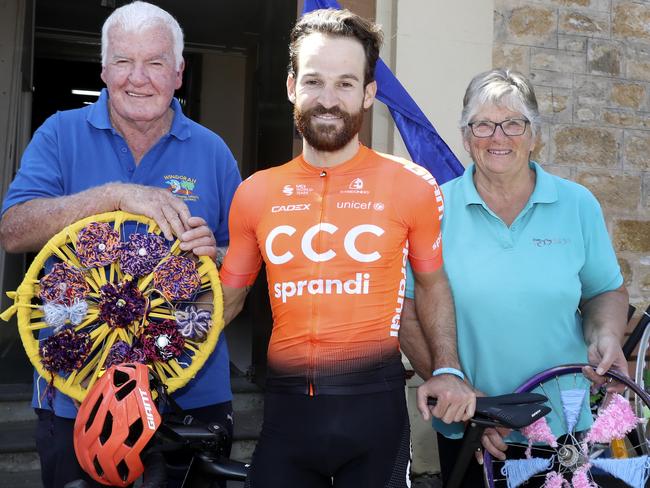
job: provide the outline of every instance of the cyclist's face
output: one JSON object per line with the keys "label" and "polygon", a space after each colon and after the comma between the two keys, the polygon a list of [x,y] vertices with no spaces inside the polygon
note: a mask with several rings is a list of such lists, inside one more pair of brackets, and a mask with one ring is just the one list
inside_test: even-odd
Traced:
{"label": "cyclist's face", "polygon": [[316,33],[305,37],[300,44],[298,58],[298,71],[295,78],[291,74],[287,81],[288,98],[294,103],[294,114],[297,127],[307,142],[318,150],[327,151],[339,150],[351,142],[355,143],[363,118],[363,112],[373,104],[376,87],[374,82],[364,87],[365,56],[361,43],[354,39],[334,37]]}
{"label": "cyclist's face", "polygon": [[[500,127],[497,127],[493,135],[489,137],[482,138],[476,137],[468,128],[464,134],[464,147],[470,154],[477,167],[477,171],[502,176],[514,175],[528,167],[530,155],[535,146],[535,141],[531,131],[530,125],[527,125],[524,134],[517,136],[507,136]],[[498,123],[510,119],[527,119],[521,113],[504,107],[488,104],[479,109],[470,122],[489,121]]]}

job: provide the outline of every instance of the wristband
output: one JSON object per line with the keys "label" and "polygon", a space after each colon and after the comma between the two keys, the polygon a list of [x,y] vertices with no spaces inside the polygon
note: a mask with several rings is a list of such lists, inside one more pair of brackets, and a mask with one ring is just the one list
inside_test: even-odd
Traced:
{"label": "wristband", "polygon": [[465,376],[462,371],[458,369],[450,367],[446,367],[442,368],[438,368],[432,372],[432,376],[437,376],[445,374],[449,374],[454,375],[461,379],[461,381],[465,381]]}

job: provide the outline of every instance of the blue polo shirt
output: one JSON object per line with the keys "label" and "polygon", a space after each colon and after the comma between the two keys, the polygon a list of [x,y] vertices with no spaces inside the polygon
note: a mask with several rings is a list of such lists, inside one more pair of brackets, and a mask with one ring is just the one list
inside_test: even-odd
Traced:
{"label": "blue polo shirt", "polygon": [[[74,194],[90,188],[110,182],[120,182],[165,188],[186,202],[192,215],[203,217],[213,232],[220,247],[228,244],[228,214],[232,197],[241,180],[236,162],[223,140],[213,132],[185,117],[176,98],[171,103],[174,114],[171,130],[152,147],[137,165],[124,139],[112,127],[108,113],[108,92],[103,90],[97,102],[80,109],[58,112],[49,118],[35,133],[22,158],[20,168],[5,197],[2,212],[17,204],[37,198],[48,198]],[[194,379],[176,393],[175,398],[183,408],[195,408],[231,400],[229,357],[225,339],[222,333],[215,350]],[[76,409],[69,398],[57,391],[54,400],[54,410],[57,416],[72,418],[76,417]],[[44,393],[49,378],[42,378],[35,373],[33,407],[49,409]]]}
{"label": "blue polo shirt", "polygon": [[[472,385],[489,395],[510,393],[532,375],[552,366],[587,361],[587,350],[577,309],[580,301],[620,287],[623,280],[607,231],[600,206],[594,196],[583,186],[547,173],[537,163],[530,163],[536,174],[535,188],[525,207],[509,227],[489,209],[477,191],[473,182],[474,166],[468,167],[462,176],[441,186],[446,203],[442,226],[443,258],[455,304],[459,355],[463,370]],[[436,421],[434,426],[445,435],[462,432]],[[409,269],[406,295],[413,299],[413,278]]]}

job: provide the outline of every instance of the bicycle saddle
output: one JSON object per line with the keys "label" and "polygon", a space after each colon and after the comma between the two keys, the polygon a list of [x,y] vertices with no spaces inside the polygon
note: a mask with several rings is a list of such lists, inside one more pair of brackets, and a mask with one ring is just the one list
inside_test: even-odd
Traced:
{"label": "bicycle saddle", "polygon": [[[535,393],[516,393],[489,397],[477,397],[476,402],[476,409],[473,420],[492,426],[497,426],[518,429],[529,425],[550,412],[551,408],[542,404],[549,399],[543,395]],[[428,404],[434,407],[438,401],[434,398],[428,398]]]}

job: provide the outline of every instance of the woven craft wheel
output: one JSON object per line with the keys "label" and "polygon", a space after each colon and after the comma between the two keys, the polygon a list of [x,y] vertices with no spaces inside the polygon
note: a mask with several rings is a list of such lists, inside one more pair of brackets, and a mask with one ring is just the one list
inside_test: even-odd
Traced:
{"label": "woven craft wheel", "polygon": [[[133,277],[121,270],[121,259],[105,265],[83,266],[78,240],[79,234],[91,224],[106,223],[119,235],[120,245],[129,240],[127,234],[135,233],[160,235],[161,231],[153,219],[118,211],[88,217],[68,226],[51,238],[35,258],[17,291],[8,293],[15,303],[0,316],[4,320],[8,320],[16,312],[20,336],[29,359],[41,376],[48,380],[60,391],[79,401],[83,400],[97,379],[105,370],[110,350],[119,340],[122,347],[141,345],[147,330],[159,330],[162,323],[178,327],[177,318],[186,307],[193,306],[201,310],[206,322],[211,310],[210,325],[202,337],[184,337],[181,345],[176,341],[176,356],[165,360],[148,358],[143,361],[156,371],[171,392],[182,387],[195,376],[215,347],[223,327],[223,303],[217,268],[212,260],[206,257],[198,258],[180,249],[178,240],[166,243],[166,254],[158,263],[154,271],[139,277]],[[86,353],[79,365],[70,372],[50,371],[45,367],[42,356],[43,332],[51,334],[54,328],[46,322],[41,281],[51,270],[52,261],[69,265],[80,271],[88,288],[84,306],[85,312],[79,324],[75,326],[69,318],[60,330],[87,336]],[[111,325],[101,316],[100,304],[107,301],[102,287],[110,283],[116,285],[130,280],[145,299],[146,307],[143,316],[124,326]],[[160,291],[163,287],[154,278],[166,261],[178,262],[182,260],[196,268],[197,286],[189,298],[178,299],[170,298]],[[150,350],[168,342],[170,336],[176,337],[174,332],[161,339],[149,336]]]}

